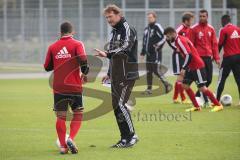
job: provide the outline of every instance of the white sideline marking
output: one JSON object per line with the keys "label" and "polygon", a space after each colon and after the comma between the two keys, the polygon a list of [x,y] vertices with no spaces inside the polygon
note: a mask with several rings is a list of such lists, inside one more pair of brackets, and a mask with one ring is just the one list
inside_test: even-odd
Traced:
{"label": "white sideline marking", "polygon": [[1,73],[0,75],[0,79],[33,79],[44,78],[48,78],[50,75],[50,73]]}

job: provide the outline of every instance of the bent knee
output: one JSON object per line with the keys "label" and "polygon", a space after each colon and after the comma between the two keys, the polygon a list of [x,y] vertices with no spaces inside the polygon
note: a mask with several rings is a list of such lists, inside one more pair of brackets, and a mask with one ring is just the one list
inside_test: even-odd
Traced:
{"label": "bent knee", "polygon": [[184,89],[189,89],[190,86],[186,84],[184,84],[182,85]]}
{"label": "bent knee", "polygon": [[205,92],[207,89],[207,87],[205,86],[203,86],[199,88],[200,93],[201,92]]}

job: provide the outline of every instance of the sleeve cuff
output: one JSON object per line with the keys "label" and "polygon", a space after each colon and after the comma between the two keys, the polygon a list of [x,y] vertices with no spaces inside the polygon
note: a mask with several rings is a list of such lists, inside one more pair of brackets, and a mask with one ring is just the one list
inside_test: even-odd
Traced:
{"label": "sleeve cuff", "polygon": [[113,54],[114,53],[107,53],[107,58],[110,59],[111,59],[111,58]]}

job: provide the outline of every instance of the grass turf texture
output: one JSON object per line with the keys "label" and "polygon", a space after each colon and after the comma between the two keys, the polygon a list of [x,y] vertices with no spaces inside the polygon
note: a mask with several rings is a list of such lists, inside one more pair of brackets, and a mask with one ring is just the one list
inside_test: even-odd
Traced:
{"label": "grass turf texture", "polygon": [[[55,144],[56,139],[55,124],[55,116],[52,110],[52,96],[47,79],[26,80],[0,80],[0,86],[1,90],[0,95],[0,159],[3,160],[42,160],[65,159],[69,160],[86,159],[90,160],[103,159],[129,159],[133,160],[150,159],[188,160],[222,159],[235,160],[240,159],[239,149],[240,151],[240,107],[235,106],[227,107],[223,111],[216,113],[208,113],[209,109],[203,109],[203,112],[191,113],[191,120],[180,121],[172,120],[151,120],[143,116],[158,113],[160,111],[166,114],[187,114],[183,111],[189,106],[172,104],[172,91],[170,94],[151,98],[141,98],[137,99],[137,106],[133,113],[135,116],[133,117],[136,130],[140,140],[136,147],[129,149],[110,149],[109,146],[115,143],[119,140],[119,132],[112,112],[93,120],[84,122],[76,140],[79,147],[79,154],[75,155],[59,155],[58,150]],[[235,105],[238,101],[237,88],[232,76],[227,81],[224,92],[232,95]],[[102,102],[93,98],[85,97],[84,102],[86,111],[92,109]],[[99,81],[86,86],[103,90],[109,90],[101,86]],[[213,82],[211,88],[215,90],[216,76]],[[145,87],[137,87],[138,90],[145,89]],[[175,78],[168,78],[173,82]],[[137,117],[139,111],[141,116]]]}

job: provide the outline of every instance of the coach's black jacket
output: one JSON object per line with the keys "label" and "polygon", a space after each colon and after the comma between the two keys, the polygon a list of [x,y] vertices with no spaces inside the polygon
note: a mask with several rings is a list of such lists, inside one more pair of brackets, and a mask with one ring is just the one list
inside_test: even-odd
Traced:
{"label": "coach's black jacket", "polygon": [[138,43],[136,30],[131,26],[129,26],[129,25],[123,17],[118,24],[113,27],[111,34],[110,42],[108,47],[107,56],[110,60],[109,70],[108,74],[110,74],[113,81],[131,80],[135,80],[139,78],[137,59],[137,51]]}
{"label": "coach's black jacket", "polygon": [[[147,56],[146,58],[147,62],[157,62],[161,61],[161,51],[163,44],[164,46],[165,41],[165,37],[163,31],[164,33],[162,26],[158,23],[155,22],[150,24],[144,29],[143,42],[143,46],[141,54],[142,56],[146,55]],[[153,47],[156,46],[158,47]]]}

